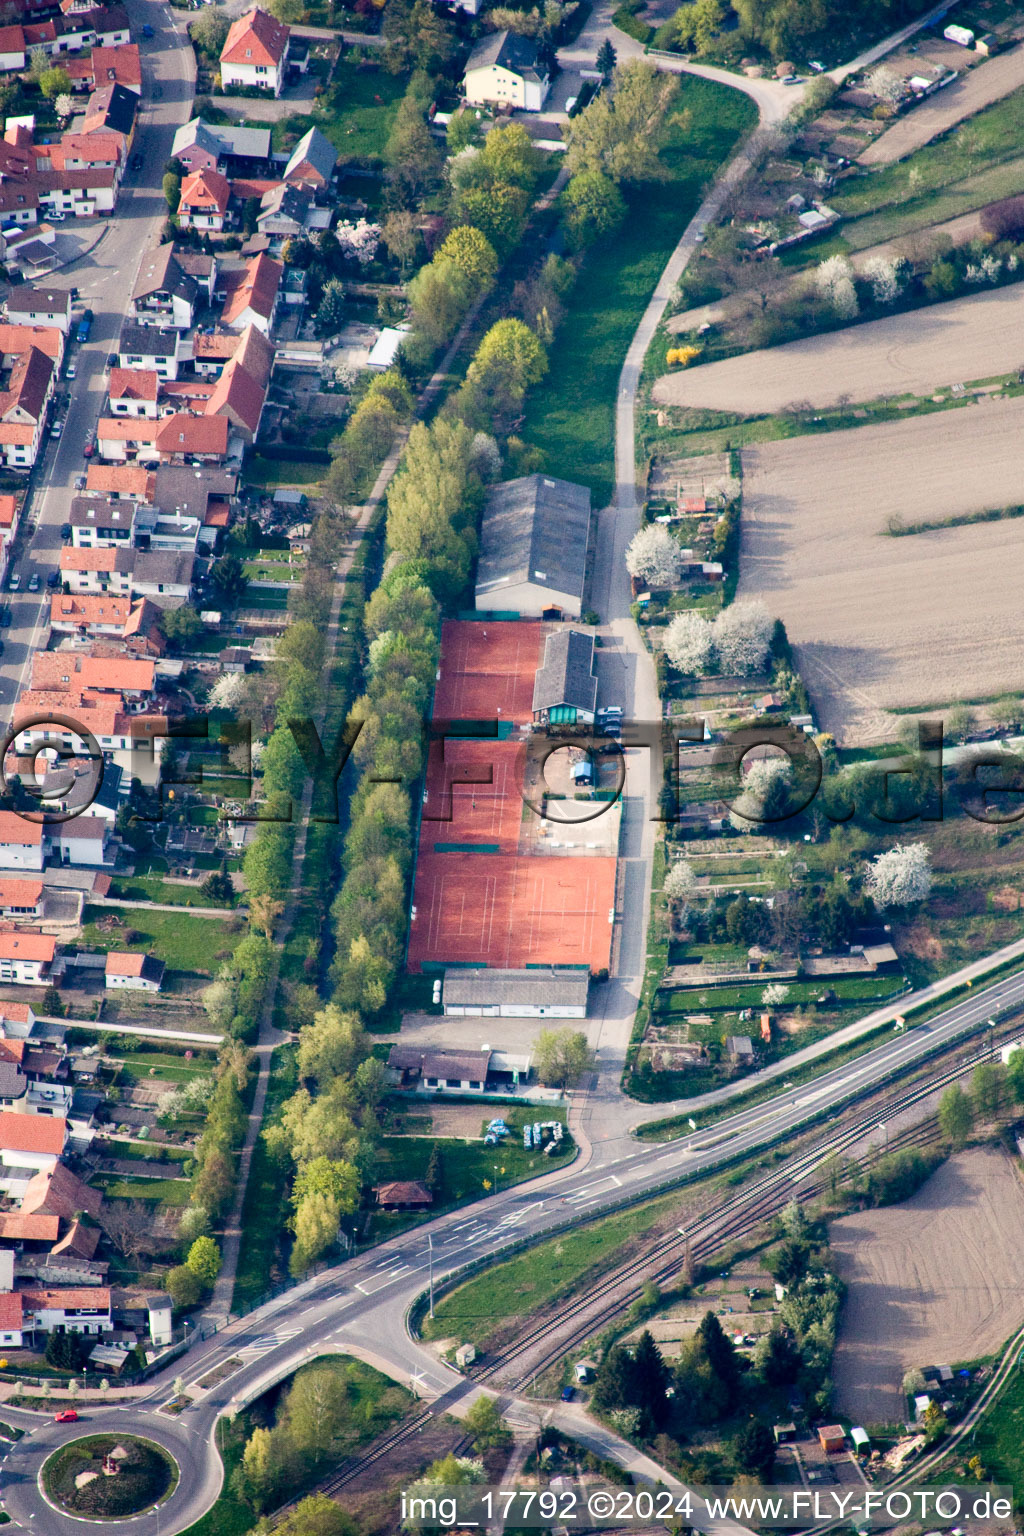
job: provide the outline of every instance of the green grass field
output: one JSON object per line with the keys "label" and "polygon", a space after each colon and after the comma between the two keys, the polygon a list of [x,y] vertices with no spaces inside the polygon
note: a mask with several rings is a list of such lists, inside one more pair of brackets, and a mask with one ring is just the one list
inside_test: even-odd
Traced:
{"label": "green grass field", "polygon": [[[126,928],[104,931],[97,928],[97,919],[106,914],[106,909],[86,905],[83,917],[82,940],[84,944],[104,950],[114,949],[150,953],[174,970],[213,974],[221,963],[220,956],[226,956],[233,948],[237,938],[229,930],[226,919],[189,917],[183,913],[168,913],[133,909],[125,916]],[[125,939],[126,930],[133,930],[137,936],[128,944]]]}
{"label": "green grass field", "polygon": [[1019,1368],[1013,1371],[993,1406],[985,1413],[971,1437],[972,1451],[980,1457],[985,1469],[986,1481],[1013,1485],[1018,1509],[1024,1500],[1024,1372]]}
{"label": "green grass field", "polygon": [[189,1202],[190,1182],[185,1179],[126,1178],[119,1176],[100,1173],[93,1176],[92,1183],[102,1188],[106,1197],[153,1202],[172,1207],[183,1207]]}
{"label": "green grass field", "polygon": [[424,1319],[421,1329],[427,1338],[457,1337],[462,1340],[479,1342],[506,1321],[533,1312],[554,1297],[567,1294],[598,1266],[605,1267],[628,1240],[650,1229],[680,1197],[675,1195],[604,1218],[530,1248],[524,1254],[493,1267],[437,1301],[434,1320]]}
{"label": "green grass field", "polygon": [[334,145],[342,161],[381,160],[396,112],[406,86],[406,77],[393,77],[380,68],[362,68],[346,60],[338,63],[331,85],[308,118],[294,116],[278,127],[283,131],[274,133],[274,150],[285,149],[289,138],[293,143],[311,126],[316,125]]}
{"label": "green grass field", "polygon": [[522,436],[543,450],[549,473],[590,484],[596,508],[611,501],[614,478],[614,409],[619,375],[628,345],[664,266],[695,209],[705,185],[729,155],[739,136],[757,120],[753,104],[739,93],[695,77],[681,79],[674,111],[690,113],[690,126],[674,121],[661,157],[667,173],[666,181],[640,185],[628,194],[629,214],[617,237],[589,253],[551,350],[549,374],[528,397]]}

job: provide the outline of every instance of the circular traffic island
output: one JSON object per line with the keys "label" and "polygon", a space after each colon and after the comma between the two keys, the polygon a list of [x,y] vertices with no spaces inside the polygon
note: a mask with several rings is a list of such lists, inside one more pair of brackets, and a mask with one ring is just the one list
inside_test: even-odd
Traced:
{"label": "circular traffic island", "polygon": [[53,1506],[66,1513],[83,1519],[110,1520],[129,1518],[155,1506],[167,1498],[178,1483],[179,1469],[172,1455],[153,1442],[132,1435],[98,1434],[71,1441],[52,1454],[41,1467],[40,1480],[44,1495]]}

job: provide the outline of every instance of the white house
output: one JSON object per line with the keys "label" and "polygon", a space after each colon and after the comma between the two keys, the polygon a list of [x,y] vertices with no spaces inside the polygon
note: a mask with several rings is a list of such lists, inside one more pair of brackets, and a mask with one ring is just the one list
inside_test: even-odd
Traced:
{"label": "white house", "polygon": [[118,344],[117,367],[156,372],[162,380],[172,381],[178,378],[179,363],[189,357],[189,349],[176,329],[126,322],[123,326]]}
{"label": "white house", "polygon": [[165,968],[165,963],[151,956],[127,952],[111,951],[107,953],[105,969],[105,988],[112,990],[119,989],[158,993],[161,989]]}
{"label": "white house", "polygon": [[471,105],[491,104],[529,111],[540,112],[551,86],[548,73],[541,61],[535,40],[506,31],[486,36],[472,51],[467,62],[463,80],[465,99]]}
{"label": "white house", "polygon": [[[54,856],[61,865],[80,865],[90,867],[113,866],[116,854],[110,847],[110,826],[104,817],[82,814],[62,823],[51,823],[47,829],[47,841]],[[113,754],[115,761],[131,754],[126,747]],[[2,965],[0,961],[0,980],[3,976]]]}
{"label": "white house", "polygon": [[57,1164],[68,1138],[68,1124],[64,1118],[53,1116],[35,1116],[2,1111],[0,1115],[0,1187],[8,1194],[23,1195],[32,1177],[41,1172],[50,1174]]}
{"label": "white house", "polygon": [[18,1292],[24,1309],[23,1324],[25,1331],[52,1332],[73,1332],[83,1334],[98,1334],[112,1329],[111,1308],[111,1293],[108,1287],[94,1286],[45,1288],[32,1286],[23,1288]]}
{"label": "white house", "polygon": [[255,6],[232,24],[220,56],[221,85],[226,89],[236,86],[258,88],[279,96],[284,82],[286,57],[289,39],[289,27]]}
{"label": "white house", "polygon": [[70,289],[54,289],[23,285],[12,289],[7,300],[7,319],[10,324],[58,328],[65,336],[69,333],[71,321],[71,306]]}
{"label": "white house", "polygon": [[557,967],[516,970],[483,968],[448,968],[444,975],[443,1006],[445,1016],[519,1017],[586,1019],[590,972],[585,968],[580,969]]}
{"label": "white house", "polygon": [[56,940],[53,936],[25,931],[0,931],[0,983],[8,983],[39,986],[47,984],[48,974],[56,953]]}
{"label": "white house", "polygon": [[44,862],[42,825],[10,811],[0,811],[0,869],[42,871]]}

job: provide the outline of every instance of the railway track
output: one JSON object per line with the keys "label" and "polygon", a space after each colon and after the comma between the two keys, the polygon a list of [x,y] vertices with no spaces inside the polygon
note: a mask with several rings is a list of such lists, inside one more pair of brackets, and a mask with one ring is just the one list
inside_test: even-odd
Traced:
{"label": "railway track", "polygon": [[[331,1475],[311,1491],[334,1496],[372,1466],[378,1465],[478,1384],[489,1384],[503,1395],[514,1394],[596,1331],[614,1321],[642,1292],[645,1285],[674,1279],[686,1257],[687,1243],[694,1260],[707,1259],[731,1239],[747,1236],[772,1215],[778,1214],[793,1198],[810,1201],[826,1190],[829,1180],[814,1176],[822,1164],[852,1147],[878,1126],[885,1126],[913,1107],[972,1072],[979,1063],[991,1058],[988,1045],[899,1095],[761,1177],[755,1184],[624,1264],[590,1286],[584,1296],[569,1301],[554,1315],[519,1333],[507,1347],[489,1356],[484,1370],[381,1437],[361,1456],[346,1458]],[[907,1127],[888,1138],[886,1147],[851,1161],[864,1170],[884,1154],[933,1140],[933,1126],[927,1121]],[[504,1379],[499,1387],[494,1378],[524,1357],[543,1339],[552,1339],[551,1348],[532,1360],[524,1375]],[[265,1522],[273,1528],[297,1502],[297,1498],[282,1506]],[[463,1436],[454,1453],[461,1454],[472,1442]]]}

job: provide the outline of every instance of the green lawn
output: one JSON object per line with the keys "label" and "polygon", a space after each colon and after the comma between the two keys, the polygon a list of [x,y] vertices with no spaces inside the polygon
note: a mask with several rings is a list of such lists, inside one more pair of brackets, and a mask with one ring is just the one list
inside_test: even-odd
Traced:
{"label": "green lawn", "polygon": [[294,116],[275,126],[273,137],[274,151],[289,149],[310,126],[316,125],[334,145],[342,161],[381,160],[397,109],[405,90],[406,78],[390,76],[380,67],[361,67],[347,60],[338,63],[331,85],[308,117]]}
{"label": "green lawn", "polygon": [[234,1419],[222,1418],[218,1420],[215,1432],[224,1467],[224,1479],[222,1491],[215,1504],[195,1523],[184,1531],[181,1536],[243,1536],[253,1528],[256,1518],[251,1509],[231,1492],[231,1474],[240,1463],[243,1449],[252,1427],[247,1416],[243,1414]]}
{"label": "green lawn", "polygon": [[651,1228],[680,1197],[675,1194],[607,1217],[538,1244],[517,1257],[492,1267],[436,1302],[434,1320],[424,1319],[421,1329],[427,1338],[456,1337],[463,1341],[480,1341],[507,1320],[530,1314],[552,1298],[569,1294],[597,1269],[607,1267],[625,1243]]}
{"label": "green lawn", "polygon": [[[280,1232],[284,1219],[284,1198],[287,1173],[280,1160],[271,1156],[261,1135],[257,1141],[251,1162],[242,1215],[242,1238],[232,1298],[232,1311],[239,1312],[248,1309],[271,1288]],[[295,1047],[287,1046],[275,1051],[271,1065],[271,1076],[263,1121],[264,1128],[278,1117],[281,1104],[296,1088]]]}
{"label": "green lawn", "polygon": [[691,115],[689,130],[676,120],[661,156],[669,178],[664,182],[641,185],[628,194],[629,214],[617,237],[589,253],[551,350],[549,376],[528,396],[523,436],[544,450],[549,473],[590,484],[596,508],[608,504],[614,488],[614,410],[618,378],[629,342],[666,262],[698,204],[704,186],[731,151],[741,133],[752,127],[757,117],[753,104],[738,92],[695,77],[681,78],[674,109]]}
{"label": "green lawn", "polygon": [[172,1207],[184,1207],[188,1203],[191,1185],[187,1179],[159,1179],[143,1178],[131,1179],[115,1175],[99,1173],[93,1175],[91,1182],[102,1189],[106,1197],[153,1202]]}
{"label": "green lawn", "polygon": [[246,484],[268,490],[284,487],[308,487],[319,484],[329,467],[322,462],[281,460],[267,458],[255,452],[246,461],[243,478]]}
{"label": "green lawn", "polygon": [[[118,949],[151,953],[175,970],[212,974],[220,967],[220,956],[230,954],[237,940],[228,927],[226,919],[192,917],[179,913],[168,913],[134,909],[125,914],[126,928],[103,931],[97,927],[97,919],[108,914],[110,910],[86,905],[83,916],[82,941],[85,945],[104,950]],[[133,930],[137,936],[128,944],[125,939],[126,930]]]}
{"label": "green lawn", "polygon": [[[442,1186],[435,1203],[435,1211],[487,1195],[496,1184],[501,1188],[547,1172],[554,1167],[563,1166],[571,1152],[572,1142],[562,1141],[568,1152],[550,1156],[523,1149],[522,1126],[527,1122],[558,1120],[565,1124],[565,1109],[533,1106],[526,1110],[496,1105],[481,1108],[481,1139],[475,1143],[452,1138],[437,1139],[430,1137],[385,1137],[375,1166],[380,1179],[424,1179],[434,1145],[440,1148],[443,1175]],[[502,1116],[513,1132],[503,1145],[488,1146],[481,1140],[487,1120]]]}

